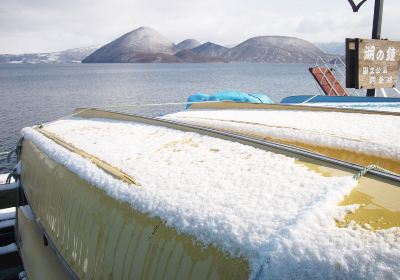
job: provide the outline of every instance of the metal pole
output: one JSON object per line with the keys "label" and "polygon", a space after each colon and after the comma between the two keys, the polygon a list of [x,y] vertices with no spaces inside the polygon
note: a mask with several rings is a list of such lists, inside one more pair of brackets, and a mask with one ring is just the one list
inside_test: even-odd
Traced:
{"label": "metal pole", "polygon": [[[381,26],[382,18],[383,6],[384,0],[375,0],[374,15],[372,33],[372,39],[380,39],[381,37]],[[367,92],[367,96],[371,96],[374,97],[375,95],[375,89],[368,89]]]}

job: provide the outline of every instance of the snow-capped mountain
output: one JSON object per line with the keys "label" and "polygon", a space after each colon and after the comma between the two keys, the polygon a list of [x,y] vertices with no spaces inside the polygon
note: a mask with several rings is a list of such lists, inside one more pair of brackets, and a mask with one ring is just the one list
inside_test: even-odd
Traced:
{"label": "snow-capped mountain", "polygon": [[291,37],[279,36],[257,36],[249,39],[224,53],[223,56],[227,61],[242,62],[252,62],[275,63],[313,63],[320,56],[325,58],[326,54],[310,42],[300,39]]}
{"label": "snow-capped mountain", "polygon": [[187,39],[181,42],[176,45],[176,48],[178,51],[183,50],[187,50],[195,48],[201,45],[201,43],[194,39]]}
{"label": "snow-capped mountain", "polygon": [[211,43],[212,42],[207,42],[197,47],[192,49],[192,51],[200,55],[214,57],[221,57],[225,52],[229,50],[229,48],[224,47],[217,44]]}
{"label": "snow-capped mountain", "polygon": [[182,50],[175,54],[174,56],[179,58],[180,60],[181,58],[181,62],[192,63],[198,63],[217,62],[226,62],[223,58],[219,57],[215,57],[202,55],[194,52],[191,50]]}
{"label": "snow-capped mountain", "polygon": [[0,63],[19,64],[27,63],[28,64],[60,64],[75,63],[79,63],[86,57],[94,51],[100,46],[97,45],[88,47],[78,48],[69,49],[64,51],[45,53],[39,53],[17,54],[0,54]]}
{"label": "snow-capped mountain", "polygon": [[102,62],[112,62],[116,63],[123,62],[131,62],[132,58],[140,54],[146,54],[147,56],[150,54],[166,54],[173,55],[176,48],[175,44],[153,29],[148,27],[140,27],[122,36],[100,48],[81,61],[85,63]]}

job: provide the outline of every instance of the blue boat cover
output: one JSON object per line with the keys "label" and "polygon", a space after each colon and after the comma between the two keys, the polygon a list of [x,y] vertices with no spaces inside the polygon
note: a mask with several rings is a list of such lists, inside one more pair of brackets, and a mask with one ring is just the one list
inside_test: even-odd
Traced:
{"label": "blue boat cover", "polygon": [[[194,102],[217,101],[229,101],[249,103],[261,103],[272,104],[273,102],[269,97],[264,94],[254,93],[245,93],[237,91],[222,91],[224,92],[219,92],[212,95],[201,93],[196,93],[189,96],[186,102]],[[191,104],[187,104],[186,108],[190,108]]]}

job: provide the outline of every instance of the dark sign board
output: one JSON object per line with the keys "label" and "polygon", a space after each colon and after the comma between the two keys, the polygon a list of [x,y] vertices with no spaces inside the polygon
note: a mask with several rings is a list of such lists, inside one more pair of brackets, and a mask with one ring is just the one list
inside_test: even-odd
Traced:
{"label": "dark sign board", "polygon": [[363,89],[386,88],[391,88],[396,86],[400,62],[400,42],[395,41],[368,39],[346,39],[346,87],[351,88]]}

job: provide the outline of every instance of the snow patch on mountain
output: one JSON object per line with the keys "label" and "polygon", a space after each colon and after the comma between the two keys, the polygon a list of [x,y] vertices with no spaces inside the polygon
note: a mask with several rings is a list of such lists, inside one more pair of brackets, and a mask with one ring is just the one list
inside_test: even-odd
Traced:
{"label": "snow patch on mountain", "polygon": [[88,47],[76,48],[70,49],[63,51],[44,53],[13,54],[0,54],[0,63],[5,64],[59,64],[80,63],[82,59],[83,59],[101,46],[97,45],[94,45]]}

